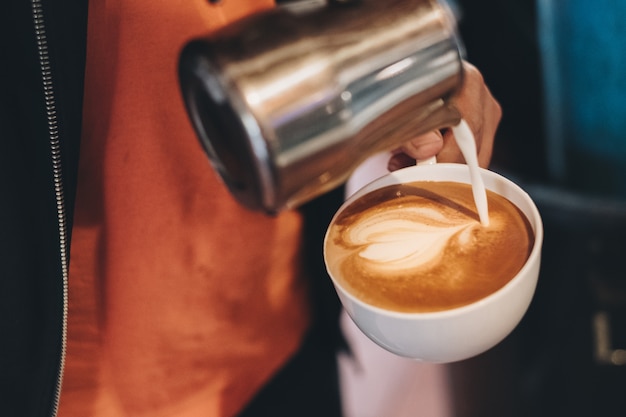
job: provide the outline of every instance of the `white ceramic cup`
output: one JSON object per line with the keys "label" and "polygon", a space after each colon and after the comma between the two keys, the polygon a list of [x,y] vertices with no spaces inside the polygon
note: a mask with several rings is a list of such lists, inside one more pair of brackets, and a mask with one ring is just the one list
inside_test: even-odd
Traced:
{"label": "white ceramic cup", "polygon": [[[486,188],[503,196],[516,205],[527,217],[535,236],[534,245],[525,264],[515,277],[499,290],[469,305],[437,312],[417,313],[407,313],[388,310],[367,304],[350,293],[329,273],[339,297],[348,314],[363,333],[386,350],[401,356],[434,363],[448,363],[470,358],[486,351],[500,342],[515,329],[526,312],[533,297],[538,279],[543,238],[543,226],[539,212],[529,195],[513,182],[494,172],[481,169],[481,174]],[[370,183],[351,196],[341,207],[331,222],[331,225],[340,212],[358,198],[376,189],[395,184],[416,181],[450,181],[471,184],[468,165],[439,163],[432,165],[420,165],[402,169],[384,176]]]}

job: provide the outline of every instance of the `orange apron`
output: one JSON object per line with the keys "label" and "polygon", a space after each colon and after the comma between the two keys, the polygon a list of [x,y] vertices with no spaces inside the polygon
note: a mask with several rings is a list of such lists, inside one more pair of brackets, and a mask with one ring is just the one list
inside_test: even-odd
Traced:
{"label": "orange apron", "polygon": [[274,6],[271,0],[223,0],[215,6],[204,0],[90,0],[83,134],[76,212],[71,251],[68,355],[59,416],[147,416],[206,417],[235,415],[298,347],[310,319],[305,287],[300,279],[301,215],[295,211],[272,218],[245,210],[232,199],[210,167],[187,118],[179,92],[176,69],[178,53],[187,40],[254,11]]}

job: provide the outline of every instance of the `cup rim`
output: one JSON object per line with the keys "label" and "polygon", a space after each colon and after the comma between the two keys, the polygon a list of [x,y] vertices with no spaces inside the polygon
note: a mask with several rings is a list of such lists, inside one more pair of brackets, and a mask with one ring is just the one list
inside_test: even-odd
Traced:
{"label": "cup rim", "polygon": [[[355,296],[336,280],[329,271],[325,255],[328,236],[328,230],[340,212],[358,198],[376,189],[381,188],[380,183],[390,185],[399,183],[401,177],[406,177],[418,170],[467,170],[467,176],[466,182],[471,184],[468,165],[458,163],[437,163],[430,165],[419,165],[407,167],[384,175],[368,183],[346,199],[331,219],[324,238],[324,262],[329,276],[335,286],[341,289],[342,294],[363,308],[388,317],[403,319],[409,319],[432,320],[466,314],[470,311],[478,309],[504,293],[512,291],[512,288],[518,286],[523,277],[528,274],[528,270],[535,267],[540,261],[543,241],[543,224],[538,208],[528,193],[515,183],[503,175],[480,167],[481,175],[490,177],[495,180],[503,183],[528,203],[528,210],[532,216],[512,201],[524,214],[532,227],[535,237],[533,246],[526,261],[520,270],[501,288],[478,300],[465,305],[444,310],[423,312],[404,312],[385,309],[368,303]],[[486,188],[498,194],[502,194],[491,188],[485,183]],[[418,181],[421,179],[413,179],[410,181]],[[462,181],[457,179],[449,181]]]}

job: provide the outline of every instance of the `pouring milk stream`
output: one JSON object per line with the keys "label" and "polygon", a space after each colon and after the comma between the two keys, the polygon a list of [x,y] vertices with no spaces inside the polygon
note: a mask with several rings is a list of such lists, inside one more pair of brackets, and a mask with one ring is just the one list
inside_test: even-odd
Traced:
{"label": "pouring milk stream", "polygon": [[489,221],[487,197],[485,187],[479,170],[479,166],[477,158],[477,150],[473,133],[467,124],[465,120],[461,120],[460,123],[452,128],[456,142],[460,149],[469,168],[473,194],[474,199],[480,221],[483,226],[489,226]]}

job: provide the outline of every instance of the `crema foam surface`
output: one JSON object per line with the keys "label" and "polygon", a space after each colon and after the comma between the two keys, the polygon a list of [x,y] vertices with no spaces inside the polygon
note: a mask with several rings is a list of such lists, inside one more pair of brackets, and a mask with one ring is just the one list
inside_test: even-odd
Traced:
{"label": "crema foam surface", "polygon": [[481,225],[474,203],[471,185],[452,182],[431,182],[425,181],[393,186],[380,189],[361,197],[340,213],[330,229],[325,249],[329,270],[349,292],[366,302],[382,308],[405,312],[419,312],[438,311],[466,305],[497,291],[516,275],[527,260],[534,241],[532,230],[526,218],[517,207],[503,197],[491,191],[487,192],[490,222],[488,226]]}

